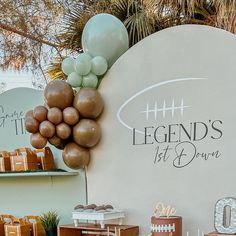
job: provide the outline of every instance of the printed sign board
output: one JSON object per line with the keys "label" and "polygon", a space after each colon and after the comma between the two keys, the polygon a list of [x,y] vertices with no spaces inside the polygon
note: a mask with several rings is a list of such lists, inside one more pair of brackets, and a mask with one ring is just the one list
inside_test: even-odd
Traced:
{"label": "printed sign board", "polygon": [[[13,215],[17,217],[23,217],[26,215],[39,215],[50,210],[55,210],[59,212],[61,219],[60,224],[71,223],[71,212],[78,203],[84,204],[86,201],[86,179],[84,171],[82,170],[78,172],[78,176],[66,176],[49,177],[51,176],[35,177],[30,176],[24,177],[19,176],[13,177],[0,177],[0,184],[1,191],[0,198],[0,203],[1,213]],[[0,95],[0,150],[12,151],[17,148],[24,147],[34,148],[30,144],[30,134],[25,131],[24,124],[24,115],[28,110],[32,109],[36,106],[44,104],[43,97],[43,91],[39,91],[27,88],[18,88],[7,91]],[[73,171],[66,167],[62,159],[62,151],[56,149],[51,146],[56,164],[57,168],[66,169],[64,170]]]}
{"label": "printed sign board", "polygon": [[213,231],[214,227],[214,206],[219,198],[236,196],[236,189],[232,183],[236,176],[235,172],[236,162],[235,154],[236,136],[235,120],[236,116],[235,102],[236,74],[236,37],[228,32],[207,26],[193,25],[185,25],[167,29],[149,36],[126,52],[112,67],[102,82],[100,89],[105,101],[105,111],[99,121],[102,127],[103,133],[102,141],[93,152],[94,157],[88,173],[88,180],[89,202],[111,203],[115,206],[127,210],[127,223],[141,225],[141,235],[148,235],[150,230],[150,218],[157,203],[160,202],[177,207],[177,214],[183,217],[184,235],[194,236],[199,233]]}
{"label": "printed sign board", "polygon": [[13,89],[1,94],[0,107],[0,149],[12,149],[20,147],[29,146],[29,135],[26,131],[24,127],[24,116],[27,111],[33,108],[38,105],[43,104],[43,91],[36,90],[27,88],[16,88],[18,89]]}

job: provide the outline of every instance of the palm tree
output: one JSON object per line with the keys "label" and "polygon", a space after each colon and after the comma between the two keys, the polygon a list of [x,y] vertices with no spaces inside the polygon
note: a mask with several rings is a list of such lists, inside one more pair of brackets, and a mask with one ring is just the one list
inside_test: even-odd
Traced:
{"label": "palm tree", "polygon": [[[94,15],[100,13],[109,13],[119,18],[123,22],[127,29],[129,34],[130,46],[135,44],[144,38],[153,33],[168,27],[184,24],[203,24],[221,28],[236,34],[236,0],[99,0],[95,1],[83,2],[83,7],[75,9],[66,14],[64,20],[63,33],[58,35],[62,47],[68,49],[69,54],[82,51],[81,38],[83,29],[88,20]],[[60,60],[57,60],[57,62],[52,64],[49,68],[48,72],[52,79],[63,78],[60,68]]]}

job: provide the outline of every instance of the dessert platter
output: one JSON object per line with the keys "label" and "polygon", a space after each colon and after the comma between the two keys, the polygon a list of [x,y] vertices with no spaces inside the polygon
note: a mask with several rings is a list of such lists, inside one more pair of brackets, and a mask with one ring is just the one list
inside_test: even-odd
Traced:
{"label": "dessert platter", "polygon": [[123,211],[115,209],[110,205],[104,205],[98,206],[95,204],[85,205],[77,205],[72,213],[72,219],[74,220],[74,224],[76,227],[78,226],[80,221],[94,221],[96,225],[98,221],[101,225],[101,229],[105,227],[105,221],[117,219],[120,226],[122,224],[122,220],[125,216],[125,214]]}

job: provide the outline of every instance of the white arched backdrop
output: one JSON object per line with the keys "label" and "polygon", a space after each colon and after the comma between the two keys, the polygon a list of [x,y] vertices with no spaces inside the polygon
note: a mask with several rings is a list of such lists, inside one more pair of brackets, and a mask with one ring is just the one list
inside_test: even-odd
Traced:
{"label": "white arched backdrop", "polygon": [[89,203],[106,204],[111,203],[117,208],[123,209],[127,212],[126,223],[139,225],[141,229],[141,235],[148,235],[150,227],[150,219],[157,201],[177,207],[177,214],[183,216],[184,236],[188,231],[190,236],[196,236],[198,231],[207,233],[214,230],[214,205],[218,199],[228,196],[236,196],[236,188],[233,183],[236,177],[235,169],[236,165],[235,149],[236,145],[236,111],[235,107],[236,95],[236,39],[235,35],[222,30],[206,26],[192,25],[185,25],[167,29],[154,34],[146,38],[128,50],[113,66],[102,81],[99,89],[105,101],[105,109],[99,121],[103,132],[102,140],[92,153],[93,158],[88,169],[88,197]]}

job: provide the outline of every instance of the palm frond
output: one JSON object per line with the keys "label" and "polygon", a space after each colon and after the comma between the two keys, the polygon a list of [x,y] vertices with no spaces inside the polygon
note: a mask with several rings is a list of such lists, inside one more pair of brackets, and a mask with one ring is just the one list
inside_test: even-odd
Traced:
{"label": "palm frond", "polygon": [[88,20],[90,19],[93,14],[93,13],[87,10],[84,11],[83,9],[79,8],[72,11],[65,15],[63,22],[63,27],[62,31],[63,32],[58,35],[58,39],[60,40],[60,47],[70,49],[75,51],[79,51],[82,48],[81,43],[81,38],[83,29]]}
{"label": "palm frond", "polygon": [[[65,49],[70,49],[69,53],[77,52],[82,50],[81,39],[83,29],[88,20],[94,15],[100,13],[109,13],[119,18],[124,24],[127,29],[131,46],[135,44],[144,38],[153,33],[165,28],[177,25],[194,23],[195,24],[203,24],[221,28],[236,34],[236,0],[83,0],[84,4],[68,12],[64,18],[62,32],[59,36],[60,46]],[[60,70],[61,59],[56,59],[58,60],[51,64],[47,71],[47,74],[54,79],[59,78],[66,78]]]}
{"label": "palm frond", "polygon": [[59,57],[55,58],[53,62],[47,67],[46,72],[47,77],[48,77],[53,80],[57,79],[61,79],[65,80],[66,78],[65,74],[63,73],[61,69],[61,65],[63,58]]}

